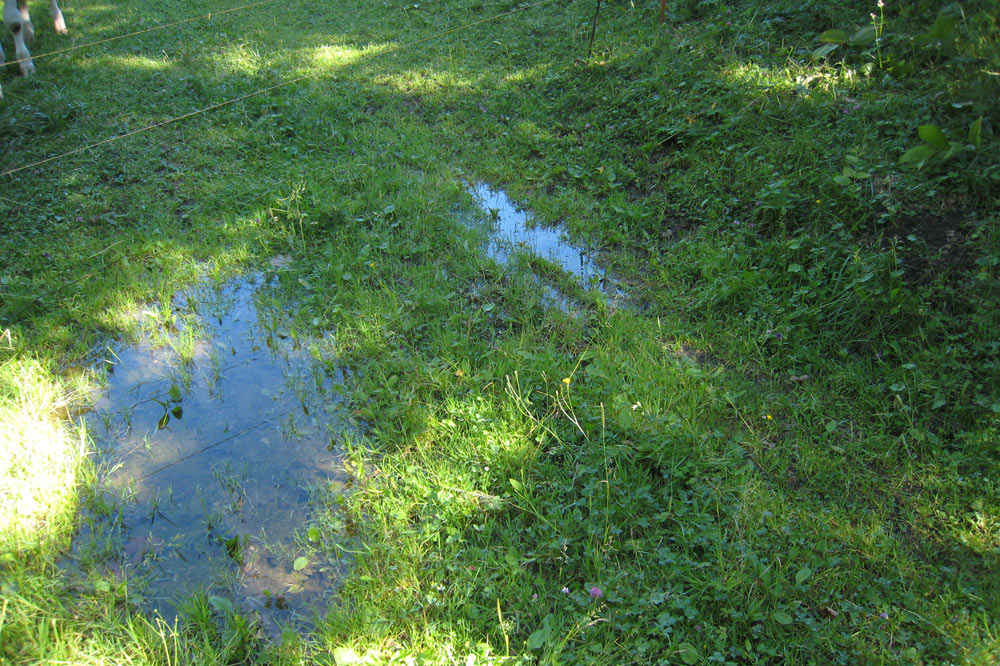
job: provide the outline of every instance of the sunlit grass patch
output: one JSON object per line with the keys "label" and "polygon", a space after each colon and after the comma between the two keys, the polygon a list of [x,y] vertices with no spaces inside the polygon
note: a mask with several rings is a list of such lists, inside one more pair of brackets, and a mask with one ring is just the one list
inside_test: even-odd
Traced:
{"label": "sunlit grass patch", "polygon": [[267,65],[268,59],[260,44],[249,40],[227,46],[215,55],[212,60],[220,75],[227,76],[237,75],[248,76],[254,76],[260,74],[261,70]]}
{"label": "sunlit grass patch", "polygon": [[66,411],[61,389],[39,363],[22,359],[4,361],[0,366],[0,551],[10,554],[65,544],[76,507],[76,493],[86,448],[84,431],[70,429],[59,418]]}
{"label": "sunlit grass patch", "polygon": [[141,73],[145,74],[166,71],[177,65],[169,56],[161,55],[156,57],[138,54],[123,54],[121,55],[106,55],[99,60],[93,59],[87,59],[82,62],[87,68],[103,68],[109,66],[131,70],[137,74]]}
{"label": "sunlit grass patch", "polygon": [[547,74],[551,73],[553,66],[549,63],[539,63],[531,66],[518,69],[511,71],[504,72],[502,79],[504,83],[514,85],[533,84],[542,81]]}
{"label": "sunlit grass patch", "polygon": [[720,75],[734,83],[753,87],[770,92],[779,92],[786,93],[804,91],[803,83],[807,81],[811,84],[821,82],[838,83],[842,86],[849,84],[854,77],[833,73],[825,66],[789,65],[778,67],[765,66],[754,62],[733,61],[720,68]]}
{"label": "sunlit grass patch", "polygon": [[376,80],[380,84],[388,86],[396,90],[413,94],[428,94],[440,91],[448,95],[455,95],[470,92],[475,89],[476,82],[472,79],[454,71],[424,67],[417,69],[403,69],[389,73],[379,74]]}
{"label": "sunlit grass patch", "polygon": [[392,50],[392,46],[387,44],[369,45],[362,47],[338,44],[322,46],[312,50],[312,59],[314,66],[321,68],[319,73],[326,74],[325,68],[340,68],[370,59]]}

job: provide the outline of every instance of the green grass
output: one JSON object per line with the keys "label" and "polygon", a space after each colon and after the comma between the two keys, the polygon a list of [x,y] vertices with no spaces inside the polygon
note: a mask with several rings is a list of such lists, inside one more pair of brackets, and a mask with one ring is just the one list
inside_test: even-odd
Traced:
{"label": "green grass", "polygon": [[[444,29],[474,23],[517,5],[448,2],[262,6],[38,60],[31,79],[2,72],[0,172],[306,75],[306,80],[31,169],[0,183],[0,568],[0,661],[15,663],[227,663],[472,663],[991,664],[1000,652],[1000,371],[997,99],[1000,89],[996,6],[983,1],[939,8],[828,2],[669,2],[662,27],[657,2],[602,6],[593,59],[585,60],[594,5],[560,0],[418,43]],[[81,578],[57,569],[95,478],[84,432],[70,418],[93,396],[95,378],[79,371],[96,343],[134,335],[140,306],[168,315],[170,297],[207,275],[218,280],[261,266],[279,252],[295,260],[278,274],[297,331],[333,331],[315,344],[351,371],[350,406],[367,427],[363,437],[344,443],[352,487],[316,491],[314,502],[322,547],[349,552],[351,565],[327,614],[310,634],[272,644],[216,597],[194,597],[177,628],[148,619],[131,581],[105,580],[96,565]],[[598,249],[638,306],[622,310],[591,297],[575,316],[547,306],[529,261],[498,267],[479,251],[484,234],[462,223],[477,217],[463,183],[479,181],[503,187],[545,223],[563,222],[573,237]],[[37,9],[35,54],[224,8],[208,0],[197,5],[80,2],[64,9],[71,35],[60,39]],[[872,25],[881,38],[812,57],[823,31]]]}

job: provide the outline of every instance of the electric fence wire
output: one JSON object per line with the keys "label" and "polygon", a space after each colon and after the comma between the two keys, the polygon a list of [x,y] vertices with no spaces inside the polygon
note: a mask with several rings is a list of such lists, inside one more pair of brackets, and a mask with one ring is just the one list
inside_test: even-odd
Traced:
{"label": "electric fence wire", "polygon": [[148,33],[204,19],[210,19],[214,16],[219,16],[273,3],[277,0],[259,0],[261,1],[185,19],[170,23],[160,24],[144,29],[68,47],[7,62],[6,65],[14,65],[27,61],[41,59],[73,51]]}
{"label": "electric fence wire", "polygon": [[[0,173],[0,178],[8,176],[52,162],[139,134],[248,99],[276,89],[283,88],[308,79],[319,78],[320,74],[308,74],[256,90],[250,93],[218,103],[128,132],[124,133],[12,169]],[[519,7],[482,19],[443,30],[424,38],[393,46],[375,55],[387,55],[400,52],[406,49],[456,32],[501,19],[555,1],[553,0],[541,0]],[[28,300],[21,294],[0,294],[0,296],[19,297],[23,302],[14,314],[18,314],[28,307],[29,303],[96,275],[97,271],[62,284],[40,296],[36,295]],[[214,15],[266,4],[275,0],[263,0],[260,2],[216,13]],[[162,26],[167,27],[196,20],[210,15],[198,17]],[[135,34],[161,28],[152,28]],[[118,38],[123,38],[130,35],[123,35]]]}
{"label": "electric fence wire", "polygon": [[[8,176],[77,154],[139,134],[171,124],[254,97],[310,79],[319,79],[321,75],[312,73],[297,77],[233,98],[131,131],[127,132],[15,168],[0,172],[0,178]],[[390,47],[374,55],[376,57],[397,53],[417,45],[460,31],[507,17],[555,1],[553,0],[540,0],[536,2],[521,6],[493,16],[443,30],[423,38]],[[266,2],[274,0],[262,0]]]}

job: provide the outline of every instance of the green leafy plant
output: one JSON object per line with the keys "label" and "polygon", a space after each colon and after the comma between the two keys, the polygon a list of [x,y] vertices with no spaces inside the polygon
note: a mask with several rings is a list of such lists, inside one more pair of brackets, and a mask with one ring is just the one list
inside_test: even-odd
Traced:
{"label": "green leafy plant", "polygon": [[853,181],[870,178],[872,173],[866,171],[860,170],[860,159],[854,155],[847,155],[845,159],[850,163],[843,166],[841,173],[833,177],[833,181],[838,184],[845,187],[849,186]]}
{"label": "green leafy plant", "polygon": [[766,184],[757,194],[757,210],[763,213],[763,222],[772,219],[781,219],[796,205],[798,198],[790,189],[787,179],[779,179]]}
{"label": "green leafy plant", "polygon": [[820,34],[818,39],[823,45],[815,49],[812,53],[812,59],[816,61],[827,57],[842,47],[846,50],[850,48],[858,48],[868,46],[875,42],[881,34],[875,25],[866,25],[857,29],[850,35],[842,29],[831,29]]}
{"label": "green leafy plant", "polygon": [[943,14],[938,16],[933,24],[925,32],[912,39],[915,47],[932,47],[946,55],[950,54],[954,47],[956,37],[955,32],[957,21],[953,16]]}
{"label": "green leafy plant", "polygon": [[982,135],[983,117],[982,116],[970,124],[965,143],[949,139],[937,125],[931,124],[919,125],[918,130],[918,136],[922,143],[909,149],[900,157],[899,162],[903,164],[913,165],[918,171],[928,164],[944,162],[966,151],[976,151],[980,149],[982,141]]}

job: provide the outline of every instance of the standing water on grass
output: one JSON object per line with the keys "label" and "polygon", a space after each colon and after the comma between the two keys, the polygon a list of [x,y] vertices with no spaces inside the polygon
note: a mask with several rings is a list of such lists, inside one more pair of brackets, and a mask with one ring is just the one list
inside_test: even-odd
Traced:
{"label": "standing water on grass", "polygon": [[[624,295],[592,257],[592,252],[570,245],[561,229],[531,225],[530,215],[517,206],[503,191],[491,189],[488,185],[480,183],[468,189],[480,207],[487,212],[492,225],[490,237],[486,250],[489,256],[502,264],[507,264],[515,253],[524,251],[551,262],[574,277],[584,289],[598,288],[607,296],[622,300]],[[551,296],[565,309],[565,300],[553,292]]]}
{"label": "standing water on grass", "polygon": [[[179,298],[165,321],[155,316],[167,345],[149,339],[138,345],[107,349],[108,386],[87,421],[109,471],[103,482],[106,497],[118,499],[104,518],[92,516],[73,548],[78,561],[88,557],[112,575],[146,580],[146,597],[153,609],[168,619],[175,616],[178,599],[205,590],[214,609],[223,613],[233,607],[257,614],[270,634],[285,623],[307,626],[314,609],[322,613],[323,602],[337,578],[340,565],[319,553],[317,546],[339,536],[310,525],[310,491],[321,489],[327,498],[344,488],[345,477],[333,442],[352,428],[331,389],[345,379],[318,361],[319,350],[289,331],[276,306],[264,306],[260,278],[234,282],[220,289],[202,288]],[[172,320],[178,313],[189,321],[179,328]]]}

